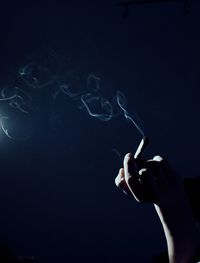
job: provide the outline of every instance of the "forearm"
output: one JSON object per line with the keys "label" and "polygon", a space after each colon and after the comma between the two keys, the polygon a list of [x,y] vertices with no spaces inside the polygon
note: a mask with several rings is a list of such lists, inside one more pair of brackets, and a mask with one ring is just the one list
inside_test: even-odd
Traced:
{"label": "forearm", "polygon": [[200,247],[200,243],[199,234],[195,223],[193,218],[191,209],[188,201],[184,193],[179,194],[179,199],[170,204],[159,205],[154,205],[163,227],[167,243],[169,259],[170,263],[186,263],[191,262],[191,260],[194,256]]}

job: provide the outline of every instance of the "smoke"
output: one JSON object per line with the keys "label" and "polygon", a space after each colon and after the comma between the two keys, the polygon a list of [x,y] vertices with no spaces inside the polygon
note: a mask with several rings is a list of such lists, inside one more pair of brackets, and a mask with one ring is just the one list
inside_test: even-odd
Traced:
{"label": "smoke", "polygon": [[55,76],[52,77],[51,73],[48,69],[48,68],[40,66],[33,62],[30,63],[20,68],[19,72],[19,76],[28,87],[34,89],[42,89],[49,86],[54,83],[54,82],[56,78]]}
{"label": "smoke", "polygon": [[126,103],[126,99],[124,95],[121,91],[117,91],[116,97],[117,103],[120,108],[123,112],[125,118],[132,123],[133,123],[136,128],[140,133],[142,136],[143,138],[144,134],[144,133],[140,126],[137,124],[133,117],[130,116],[130,115],[125,108],[126,106],[125,101]]}
{"label": "smoke", "polygon": [[[0,126],[5,135],[10,139],[27,139],[31,136],[27,135],[24,135],[20,138],[15,133],[18,127],[15,127],[14,132],[10,130],[8,122],[12,122],[16,115],[20,116],[23,120],[24,116],[31,118],[33,112],[40,113],[42,103],[46,98],[52,106],[60,96],[65,96],[69,98],[77,104],[79,109],[86,112],[90,117],[98,119],[105,122],[111,121],[112,119],[120,116],[131,122],[142,136],[144,136],[144,132],[138,123],[136,116],[132,116],[128,113],[126,96],[121,91],[117,90],[115,94],[111,94],[109,98],[103,95],[102,83],[100,78],[97,74],[91,73],[86,77],[75,77],[76,81],[72,81],[71,75],[75,73],[68,72],[64,73],[55,73],[51,71],[46,67],[33,62],[31,62],[20,68],[17,76],[16,85],[4,87],[0,90],[0,104],[2,109],[6,108],[0,117]],[[28,130],[26,126],[24,130]]]}

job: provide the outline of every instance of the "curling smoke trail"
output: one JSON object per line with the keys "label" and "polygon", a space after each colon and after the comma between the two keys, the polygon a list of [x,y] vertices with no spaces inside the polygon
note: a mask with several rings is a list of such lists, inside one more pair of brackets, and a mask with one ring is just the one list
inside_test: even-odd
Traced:
{"label": "curling smoke trail", "polygon": [[[144,132],[136,122],[133,117],[132,118],[126,109],[126,98],[124,94],[120,91],[117,91],[116,93],[111,100],[106,99],[101,95],[100,90],[101,89],[100,84],[100,78],[99,78],[94,74],[90,74],[87,79],[87,84],[86,91],[75,93],[71,91],[68,85],[63,85],[60,87],[62,92],[66,95],[73,99],[78,99],[81,101],[83,108],[85,108],[88,114],[92,117],[97,118],[103,121],[109,121],[115,117],[119,116],[121,110],[122,115],[135,126],[142,136],[144,136]],[[97,108],[99,105],[98,109],[102,111],[104,113],[97,112],[92,108]],[[90,90],[90,84],[93,82],[94,85],[92,90]]]}
{"label": "curling smoke trail", "polygon": [[[113,108],[111,104],[108,100],[106,100],[101,97],[96,96],[96,97],[93,96],[89,93],[81,96],[81,101],[85,107],[89,115],[93,117],[97,118],[103,121],[108,121],[112,119],[113,117]],[[107,113],[100,114],[92,112],[89,106],[89,103],[93,103],[92,102],[96,103],[97,100],[99,102],[102,109],[103,111],[104,109]]]}
{"label": "curling smoke trail", "polygon": [[[61,94],[68,97],[79,104],[79,109],[84,110],[92,117],[107,122],[117,117],[122,116],[133,124],[142,136],[144,136],[144,132],[133,117],[128,113],[127,106],[126,97],[121,91],[117,91],[116,94],[109,99],[102,95],[100,83],[101,79],[93,73],[89,74],[86,80],[77,78],[79,82],[74,84],[67,79],[67,81],[63,81],[63,75],[53,74],[45,67],[39,66],[35,63],[31,62],[23,67],[21,67],[19,71],[20,87],[8,88],[2,88],[0,91],[0,103],[6,103],[11,108],[15,110],[20,114],[29,116],[33,110],[38,108],[36,104],[39,102],[33,98],[36,96],[47,96],[52,98],[52,105]],[[14,134],[11,136],[6,125],[7,121],[13,120],[8,114],[0,118],[0,125],[2,130],[7,137],[11,139],[15,138]],[[44,89],[46,93],[42,93]]]}
{"label": "curling smoke trail", "polygon": [[123,103],[122,99],[124,96],[121,91],[117,91],[116,99],[117,99],[118,106],[120,107],[124,114],[124,117],[129,121],[135,125],[135,126],[142,136],[143,137],[144,137],[144,133],[143,131],[133,118],[134,117],[131,117],[127,111],[124,107],[125,107],[124,102]]}

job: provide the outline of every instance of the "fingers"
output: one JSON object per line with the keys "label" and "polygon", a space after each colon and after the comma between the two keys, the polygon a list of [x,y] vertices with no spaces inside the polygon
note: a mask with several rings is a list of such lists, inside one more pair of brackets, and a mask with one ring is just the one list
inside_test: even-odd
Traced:
{"label": "fingers", "polygon": [[124,161],[124,173],[126,185],[128,186],[130,192],[135,198],[138,202],[142,202],[143,191],[143,187],[140,181],[139,180],[138,172],[139,160],[134,159],[133,155],[129,153],[125,156]]}
{"label": "fingers", "polygon": [[145,168],[141,168],[143,169],[140,169],[138,173],[139,173],[140,177],[147,172],[147,169]]}
{"label": "fingers", "polygon": [[175,179],[175,172],[170,165],[167,160],[158,155],[157,155],[155,156],[154,156],[153,160],[159,163],[162,170],[163,176],[167,179],[165,180],[170,180],[170,181]]}
{"label": "fingers", "polygon": [[157,155],[153,157],[153,160],[158,162],[162,162],[164,160],[161,156]]}
{"label": "fingers", "polygon": [[157,181],[155,177],[151,175],[153,174],[152,173],[151,169],[143,168],[139,170],[139,182],[140,180],[142,187],[143,185],[143,191],[142,202],[149,203],[154,203],[156,199],[157,195]]}
{"label": "fingers", "polygon": [[165,159],[158,155],[156,155],[152,160],[148,160],[145,165],[146,169],[147,167],[147,172],[140,177],[141,181],[150,187],[157,196],[162,195],[173,183],[176,178],[174,172],[171,167]]}
{"label": "fingers", "polygon": [[115,180],[115,184],[120,188],[127,194],[133,195],[138,202],[153,202],[157,201],[167,188],[169,186],[170,182],[169,178],[174,176],[173,170],[165,159],[158,155],[154,156],[153,159],[146,161],[139,159],[135,159],[131,153],[127,153],[124,159],[124,168],[121,168],[118,175]]}
{"label": "fingers", "polygon": [[115,183],[117,187],[120,187],[120,185],[124,177],[124,169],[122,168],[120,168],[119,172],[116,178],[115,179]]}
{"label": "fingers", "polygon": [[125,155],[124,160],[124,170],[125,180],[127,181],[131,176],[130,170],[129,168],[132,157],[132,155],[133,154],[129,153]]}
{"label": "fingers", "polygon": [[138,169],[136,161],[133,157],[131,153],[127,153],[124,159],[124,168],[119,169],[119,173],[115,180],[115,184],[120,188],[127,194],[134,196],[137,201],[140,202],[141,198],[142,189],[141,188],[142,186],[138,179]]}
{"label": "fingers", "polygon": [[119,169],[119,173],[115,180],[115,184],[120,188],[127,194],[130,194],[136,197],[138,194],[138,183],[139,185],[138,176],[138,171],[137,164],[133,157],[131,153],[127,153],[124,159],[124,168]]}
{"label": "fingers", "polygon": [[157,186],[161,184],[166,184],[167,182],[165,175],[163,170],[162,163],[164,159],[160,156],[156,155],[152,160],[148,160],[146,163],[146,167],[149,172],[149,179],[151,176],[151,185],[155,187],[155,184],[157,184]]}
{"label": "fingers", "polygon": [[156,187],[157,181],[157,177],[156,177],[154,172],[149,167],[147,168],[142,168],[139,172],[139,179],[143,185],[144,185],[146,189],[145,188],[146,192],[148,190],[154,191]]}
{"label": "fingers", "polygon": [[132,194],[131,193],[128,186],[127,185],[125,179],[124,170],[122,167],[119,171],[118,175],[115,179],[115,183],[117,187],[121,188],[124,192],[124,193],[128,194]]}
{"label": "fingers", "polygon": [[132,184],[136,183],[137,179],[138,169],[136,161],[133,157],[131,153],[129,153],[125,155],[124,162],[124,170],[125,180],[128,186],[131,182]]}

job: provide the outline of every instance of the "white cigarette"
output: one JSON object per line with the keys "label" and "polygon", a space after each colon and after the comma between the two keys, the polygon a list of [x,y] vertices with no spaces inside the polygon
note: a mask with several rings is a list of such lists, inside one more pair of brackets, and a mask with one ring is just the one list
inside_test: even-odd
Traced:
{"label": "white cigarette", "polygon": [[141,141],[135,153],[134,158],[136,159],[140,158],[146,147],[149,143],[149,141],[148,137],[146,137],[144,136]]}

